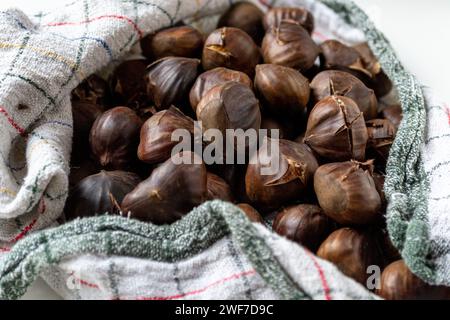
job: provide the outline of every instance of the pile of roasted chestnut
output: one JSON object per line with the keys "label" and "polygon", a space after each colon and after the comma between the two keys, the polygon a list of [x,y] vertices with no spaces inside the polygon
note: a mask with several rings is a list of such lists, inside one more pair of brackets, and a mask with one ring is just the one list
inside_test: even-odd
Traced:
{"label": "pile of roasted chestnut", "polygon": [[[65,211],[67,220],[108,213],[118,214],[161,225],[175,222],[195,207],[209,200],[220,199],[235,203],[255,222],[265,223],[274,219],[273,228],[276,232],[308,248],[322,258],[331,261],[345,274],[365,285],[370,276],[369,267],[377,266],[382,270],[381,287],[376,292],[387,299],[421,298],[440,298],[449,293],[445,288],[431,287],[412,274],[401,260],[385,231],[384,216],[386,205],[383,190],[386,162],[402,116],[399,103],[388,105],[382,98],[391,91],[392,85],[368,46],[364,44],[352,47],[331,39],[318,45],[313,41],[314,17],[303,8],[274,8],[265,14],[252,4],[241,2],[232,6],[220,19],[218,29],[206,36],[191,26],[180,25],[146,36],[141,42],[143,58],[123,62],[108,81],[93,75],[75,89],[72,95],[74,130],[70,196]],[[186,155],[197,160],[191,164],[175,165],[170,158],[176,142],[172,141],[172,133],[179,128],[193,133],[195,120],[202,121],[204,129],[217,129],[224,134],[227,129],[279,129],[279,155],[269,154],[265,146],[249,157],[266,158],[279,162],[278,171],[271,175],[263,175],[258,160],[236,165],[223,164],[205,165],[200,155],[193,152]]]}

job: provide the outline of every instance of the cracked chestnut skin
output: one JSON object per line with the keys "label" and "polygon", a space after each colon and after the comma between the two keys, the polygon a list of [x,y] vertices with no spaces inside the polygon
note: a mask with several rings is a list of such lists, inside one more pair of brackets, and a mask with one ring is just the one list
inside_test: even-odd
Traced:
{"label": "cracked chestnut skin", "polygon": [[326,161],[345,161],[354,159],[360,161],[364,161],[368,139],[368,133],[363,114],[353,100],[342,96],[330,96],[320,101],[313,109],[309,117],[304,141],[313,151]]}
{"label": "cracked chestnut skin", "polygon": [[307,30],[310,35],[314,31],[314,16],[310,12],[303,8],[289,7],[277,7],[269,10],[266,14],[263,21],[264,28],[267,30],[271,27],[279,25],[282,21],[288,21],[293,22],[300,25]]}
{"label": "cracked chestnut skin", "polygon": [[158,225],[170,224],[180,219],[195,207],[203,203],[208,199],[207,178],[207,171],[202,159],[190,152],[186,152],[179,154],[189,160],[189,164],[175,164],[172,158],[163,163],[153,171],[150,177],[142,182],[124,198],[121,206],[124,213],[129,215],[133,218]]}
{"label": "cracked chestnut skin", "polygon": [[204,70],[210,70],[219,67],[224,67],[246,73],[249,77],[253,78],[256,65],[261,61],[260,49],[249,35],[240,29],[229,27],[225,27],[215,30],[210,34],[205,42],[202,59]]}
{"label": "cracked chestnut skin", "polygon": [[[286,140],[279,140],[279,154],[270,151],[269,146],[272,140],[267,138],[248,166],[246,177],[246,190],[248,198],[259,208],[263,208],[266,210],[274,209],[275,210],[288,203],[302,198],[313,181],[314,174],[318,167],[318,163],[311,151],[306,145],[293,142]],[[267,161],[261,162],[261,159],[266,159],[270,161],[270,165],[278,170],[274,172],[263,172],[262,169],[267,166]]]}
{"label": "cracked chestnut skin", "polygon": [[373,177],[373,162],[361,163],[353,161],[327,164],[320,167],[316,172],[314,178],[314,187],[320,206],[324,211],[326,215],[342,225],[366,225],[378,222],[381,217],[382,200]]}

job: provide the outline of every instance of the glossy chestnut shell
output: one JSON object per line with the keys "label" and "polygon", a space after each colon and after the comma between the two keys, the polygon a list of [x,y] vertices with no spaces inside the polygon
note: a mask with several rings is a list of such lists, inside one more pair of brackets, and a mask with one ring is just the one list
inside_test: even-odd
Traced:
{"label": "glossy chestnut shell", "polygon": [[237,205],[245,214],[249,219],[251,222],[265,224],[264,220],[259,212],[254,208],[250,205],[245,203],[242,203]]}
{"label": "glossy chestnut shell", "polygon": [[267,30],[273,27],[279,26],[282,21],[289,21],[300,25],[307,30],[310,35],[313,31],[314,27],[314,18],[312,14],[304,8],[294,7],[277,7],[269,10],[266,14],[263,21],[264,27]]}
{"label": "glossy chestnut shell", "polygon": [[207,173],[207,184],[208,196],[208,200],[215,200],[217,199],[229,202],[235,202],[234,196],[230,187],[226,181],[220,177],[211,173]]}
{"label": "glossy chestnut shell", "polygon": [[102,167],[115,170],[121,170],[129,168],[136,159],[136,151],[139,141],[139,134],[142,124],[142,120],[138,117],[134,111],[126,107],[116,107],[102,114],[95,122],[91,130],[89,140],[92,152],[95,158]]}

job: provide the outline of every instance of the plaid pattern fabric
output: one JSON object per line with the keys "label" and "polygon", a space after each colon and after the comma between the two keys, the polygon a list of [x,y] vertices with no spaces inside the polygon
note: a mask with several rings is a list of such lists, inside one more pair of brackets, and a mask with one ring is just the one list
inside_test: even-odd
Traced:
{"label": "plaid pattern fabric", "polygon": [[[151,1],[123,0],[77,0],[54,12],[42,13],[31,19],[18,10],[10,10],[0,13],[0,213],[0,294],[12,298],[20,296],[38,272],[43,272],[51,284],[62,290],[72,266],[98,265],[98,272],[86,278],[80,277],[82,288],[75,297],[69,292],[62,293],[67,297],[138,298],[137,293],[142,297],[172,297],[182,294],[171,287],[161,292],[144,290],[133,292],[133,286],[138,289],[140,274],[127,278],[127,269],[119,268],[126,259],[144,259],[138,265],[153,267],[152,262],[138,255],[133,246],[121,246],[117,239],[134,244],[135,230],[122,230],[123,219],[107,220],[111,233],[104,233],[85,230],[70,243],[63,239],[71,227],[84,227],[83,222],[28,236],[37,231],[54,226],[62,212],[68,189],[68,163],[72,134],[72,123],[69,98],[71,90],[87,76],[121,60],[139,39],[149,32],[171,25],[182,19],[209,29],[214,23],[214,16],[227,8],[234,1],[222,0],[155,0]],[[449,250],[450,245],[448,183],[444,177],[449,165],[446,150],[437,146],[448,137],[448,107],[433,100],[428,94],[425,98],[416,80],[404,70],[386,39],[376,30],[365,14],[349,1],[333,0],[287,0],[271,1],[255,0],[263,9],[273,5],[303,5],[316,16],[317,28],[313,36],[319,42],[333,37],[352,45],[367,39],[389,76],[394,80],[402,100],[405,116],[389,161],[386,191],[389,200],[388,223],[391,236],[411,269],[430,283],[450,285]],[[231,286],[248,298],[238,284],[245,280],[251,283],[249,291],[257,290],[261,278],[271,290],[260,292],[260,297],[270,296],[272,290],[281,298],[371,298],[369,294],[330,266],[289,243],[257,228],[258,232],[250,237],[243,232],[237,239],[244,269],[228,268],[220,277],[206,276],[208,267],[195,266],[206,273],[203,281],[183,289],[183,293],[202,291],[197,297],[206,298],[218,284]],[[190,249],[189,260],[203,251],[209,252],[212,245],[222,238]],[[107,268],[117,268],[120,280],[114,290]],[[142,236],[156,252],[164,251],[166,245]],[[106,220],[95,218],[85,223],[92,228],[102,227]],[[178,246],[164,254],[176,256],[179,262],[189,258],[177,256]],[[314,280],[315,285],[302,283],[303,277]],[[104,243],[119,247],[119,251],[103,247]],[[259,257],[270,257],[268,267]],[[137,223],[139,229],[145,229],[148,225]],[[233,261],[229,252],[223,260]],[[225,215],[234,209],[222,208]],[[250,244],[257,240],[257,250]],[[156,280],[147,278],[148,283]]]}

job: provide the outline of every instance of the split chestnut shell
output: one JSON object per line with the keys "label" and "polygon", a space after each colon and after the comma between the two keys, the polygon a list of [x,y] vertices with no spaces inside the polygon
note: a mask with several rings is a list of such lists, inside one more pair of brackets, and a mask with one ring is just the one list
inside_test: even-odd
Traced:
{"label": "split chestnut shell", "polygon": [[351,162],[347,162],[327,164],[322,166],[316,171],[314,179],[314,187],[320,206],[329,217],[341,224],[346,225],[365,225],[377,222],[381,215],[382,200],[375,184],[373,177],[373,166],[372,162],[366,163]]}
{"label": "split chestnut shell", "polygon": [[271,27],[275,26],[276,27],[283,21],[288,21],[299,24],[304,28],[311,34],[314,28],[314,16],[310,12],[303,8],[287,7],[277,7],[269,10],[266,14],[263,21],[264,27],[267,31]]}
{"label": "split chestnut shell", "polygon": [[308,120],[307,128],[304,141],[308,145],[322,158],[329,161],[345,161],[354,159],[360,161],[364,161],[368,136],[367,128],[364,120],[364,116],[354,101],[348,98],[341,96],[330,96],[320,101],[313,109]]}

